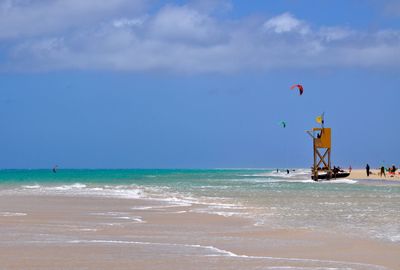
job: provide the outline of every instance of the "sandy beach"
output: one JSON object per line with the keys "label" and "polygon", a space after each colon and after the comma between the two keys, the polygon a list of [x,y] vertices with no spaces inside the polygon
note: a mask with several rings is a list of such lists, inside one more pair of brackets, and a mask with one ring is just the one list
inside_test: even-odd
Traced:
{"label": "sandy beach", "polygon": [[354,169],[348,178],[350,179],[359,180],[363,179],[378,180],[400,180],[400,176],[397,171],[395,175],[392,175],[388,173],[386,173],[386,176],[380,175],[380,170],[376,169],[371,169],[371,173],[369,177],[367,176],[366,171],[365,169]]}
{"label": "sandy beach", "polygon": [[396,243],[353,237],[325,232],[319,232],[307,229],[271,229],[255,226],[246,218],[227,217],[195,212],[199,205],[168,207],[144,200],[121,199],[83,198],[63,196],[13,196],[0,196],[0,260],[2,269],[241,269],[400,269],[400,246]]}

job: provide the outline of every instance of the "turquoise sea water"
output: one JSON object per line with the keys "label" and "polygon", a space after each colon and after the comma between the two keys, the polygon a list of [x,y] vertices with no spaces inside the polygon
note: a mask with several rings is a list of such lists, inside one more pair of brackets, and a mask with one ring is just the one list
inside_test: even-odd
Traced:
{"label": "turquoise sea water", "polygon": [[318,183],[311,181],[308,170],[300,169],[292,172],[288,175],[284,172],[277,172],[273,170],[237,169],[217,170],[59,170],[56,174],[49,170],[0,170],[0,196],[34,195],[43,196],[75,196],[114,197],[128,199],[141,199],[150,200],[169,205],[184,206],[197,205],[194,211],[226,216],[240,216],[251,220],[255,226],[267,226],[273,228],[310,228],[322,231],[333,231],[380,239],[384,241],[400,242],[400,183],[393,182],[340,180]]}

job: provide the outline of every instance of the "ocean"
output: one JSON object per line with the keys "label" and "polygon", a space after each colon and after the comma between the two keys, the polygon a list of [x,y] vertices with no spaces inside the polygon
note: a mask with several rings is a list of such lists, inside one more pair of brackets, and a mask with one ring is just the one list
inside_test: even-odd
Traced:
{"label": "ocean", "polygon": [[[250,220],[254,226],[273,228],[308,229],[322,232],[326,231],[392,242],[400,242],[400,183],[392,181],[375,181],[363,180],[357,181],[349,179],[318,182],[311,181],[309,170],[298,169],[289,173],[265,169],[164,170],[149,169],[145,170],[61,170],[54,174],[51,170],[0,170],[0,196],[28,195],[108,198],[141,199],[154,203],[158,207],[181,207],[196,205],[193,211],[229,217],[240,217]],[[7,212],[0,215],[13,215]]]}

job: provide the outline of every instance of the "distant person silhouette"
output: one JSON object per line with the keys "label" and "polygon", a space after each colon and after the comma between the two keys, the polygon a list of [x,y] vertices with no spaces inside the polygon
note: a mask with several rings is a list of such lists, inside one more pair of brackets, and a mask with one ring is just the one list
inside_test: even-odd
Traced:
{"label": "distant person silhouette", "polygon": [[366,170],[367,176],[368,178],[370,174],[370,167],[368,163],[366,166]]}
{"label": "distant person silhouette", "polygon": [[383,165],[380,170],[380,172],[381,176],[385,176],[386,179],[385,167]]}

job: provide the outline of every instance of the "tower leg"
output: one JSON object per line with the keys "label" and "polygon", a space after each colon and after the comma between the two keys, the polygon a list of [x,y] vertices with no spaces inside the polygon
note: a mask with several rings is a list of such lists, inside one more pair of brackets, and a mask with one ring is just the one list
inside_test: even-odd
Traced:
{"label": "tower leg", "polygon": [[313,179],[314,181],[318,181],[318,173],[317,152],[316,153],[317,149],[315,145],[315,143],[314,141],[313,151],[314,149],[313,154],[314,160],[312,173],[314,178]]}

